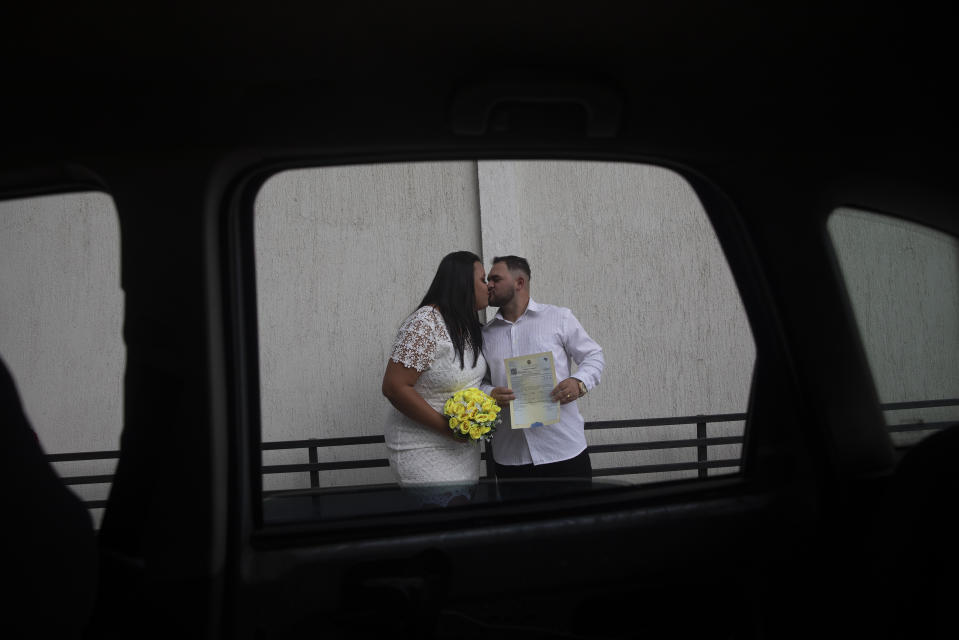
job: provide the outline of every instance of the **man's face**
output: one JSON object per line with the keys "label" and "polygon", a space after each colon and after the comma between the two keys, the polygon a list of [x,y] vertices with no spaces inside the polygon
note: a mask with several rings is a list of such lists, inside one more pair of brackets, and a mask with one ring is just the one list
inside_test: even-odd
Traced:
{"label": "man's face", "polygon": [[508,303],[513,299],[515,292],[515,282],[505,262],[497,262],[491,268],[488,275],[489,303],[492,306],[500,307]]}

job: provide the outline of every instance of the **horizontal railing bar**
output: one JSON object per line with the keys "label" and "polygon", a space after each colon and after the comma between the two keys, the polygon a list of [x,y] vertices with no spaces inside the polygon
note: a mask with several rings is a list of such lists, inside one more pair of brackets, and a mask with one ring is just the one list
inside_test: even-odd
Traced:
{"label": "horizontal railing bar", "polygon": [[742,421],[748,417],[744,412],[734,414],[717,414],[679,417],[600,421],[585,422],[585,429],[604,429],[661,426],[667,426],[687,424],[694,425],[701,422],[714,423]]}
{"label": "horizontal railing bar", "polygon": [[267,490],[262,491],[261,495],[265,498],[280,495],[294,493],[308,496],[339,492],[346,490],[353,492],[366,492],[387,489],[399,488],[399,483],[395,482],[389,483],[384,483],[357,485],[331,486],[308,488]]}
{"label": "horizontal railing bar", "polygon": [[697,439],[691,439],[667,441],[653,441],[642,443],[630,443],[614,444],[592,445],[588,447],[589,453],[604,453],[626,451],[651,450],[681,448],[735,444],[744,444],[744,438],[740,436],[720,437]]}
{"label": "horizontal railing bar", "polygon": [[90,484],[107,484],[112,482],[113,478],[112,473],[107,475],[74,476],[71,476],[62,478],[63,483],[67,485]]}
{"label": "horizontal railing bar", "polygon": [[299,448],[341,446],[371,444],[379,444],[385,441],[383,434],[366,436],[341,437],[298,440],[265,442],[261,443],[261,450],[269,450]]}
{"label": "horizontal railing bar", "polygon": [[[585,429],[594,429],[623,428],[654,426],[665,426],[685,424],[693,425],[700,422],[715,423],[745,420],[747,416],[744,412],[735,414],[716,414],[680,417],[586,422]],[[370,444],[379,444],[385,442],[384,435],[370,435],[336,438],[327,438],[281,441],[264,442],[260,445],[262,450],[273,450]]]}
{"label": "horizontal railing bar", "polygon": [[366,460],[346,461],[340,461],[330,462],[264,466],[261,470],[263,474],[332,470],[352,469],[384,467],[390,465],[387,459],[364,459]]}
{"label": "horizontal railing bar", "polygon": [[99,508],[106,508],[107,504],[107,500],[94,500],[92,501],[84,501],[83,503],[86,507],[90,509]]}
{"label": "horizontal railing bar", "polygon": [[738,459],[733,460],[722,460],[698,462],[676,463],[653,465],[643,465],[628,467],[616,467],[593,469],[592,476],[626,475],[669,471],[694,470],[710,468],[731,467],[736,467],[741,465],[742,461]]}
{"label": "horizontal railing bar", "polygon": [[118,451],[85,452],[50,454],[46,456],[47,460],[51,462],[94,460],[116,459],[120,457],[120,451]]}
{"label": "horizontal railing bar", "polygon": [[905,432],[931,430],[940,430],[948,428],[959,423],[959,421],[948,421],[944,422],[911,423],[899,425],[893,425],[888,427],[888,431],[893,432]]}
{"label": "horizontal railing bar", "polygon": [[[388,466],[388,462],[385,458],[381,460],[364,460],[352,462],[348,461],[325,463],[289,465],[279,465],[264,467],[261,472],[268,474],[306,472],[316,470],[337,470],[382,467]],[[739,459],[732,461],[714,461],[679,463],[674,463],[662,465],[642,465],[634,467],[615,467],[605,468],[615,473],[642,473],[632,469],[651,469],[652,471],[709,468],[713,467],[736,466],[742,463]],[[599,471],[594,468],[594,475]],[[615,471],[620,468],[624,471]]]}
{"label": "horizontal railing bar", "polygon": [[880,403],[880,409],[885,411],[911,409],[918,408],[929,408],[955,406],[959,406],[959,399],[948,399],[904,402],[884,403]]}

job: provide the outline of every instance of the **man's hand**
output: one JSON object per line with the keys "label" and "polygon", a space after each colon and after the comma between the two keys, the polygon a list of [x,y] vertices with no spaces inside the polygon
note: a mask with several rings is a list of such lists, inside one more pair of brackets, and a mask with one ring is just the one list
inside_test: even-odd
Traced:
{"label": "man's hand", "polygon": [[567,404],[578,399],[580,395],[579,382],[576,378],[571,377],[562,381],[552,390],[550,395],[553,401],[558,401],[562,404]]}
{"label": "man's hand", "polygon": [[499,406],[504,407],[506,406],[515,399],[515,395],[513,391],[507,387],[494,387],[489,394],[496,402]]}

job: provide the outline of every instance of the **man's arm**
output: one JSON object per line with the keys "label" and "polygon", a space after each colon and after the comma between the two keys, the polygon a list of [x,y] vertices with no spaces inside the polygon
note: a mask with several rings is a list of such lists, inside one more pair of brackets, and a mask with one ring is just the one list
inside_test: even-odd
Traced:
{"label": "man's arm", "polygon": [[571,311],[566,320],[564,329],[565,346],[568,352],[578,367],[574,377],[583,381],[586,386],[587,390],[592,390],[600,381],[605,362],[602,349],[598,343],[590,337]]}

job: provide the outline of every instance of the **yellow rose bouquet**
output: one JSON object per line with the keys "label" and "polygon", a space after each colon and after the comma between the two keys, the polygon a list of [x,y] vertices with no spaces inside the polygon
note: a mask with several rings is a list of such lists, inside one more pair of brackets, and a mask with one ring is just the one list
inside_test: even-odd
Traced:
{"label": "yellow rose bouquet", "polygon": [[448,418],[450,428],[456,436],[473,441],[483,440],[490,441],[500,420],[498,416],[501,409],[490,396],[477,388],[471,387],[457,392],[445,402],[443,413]]}

